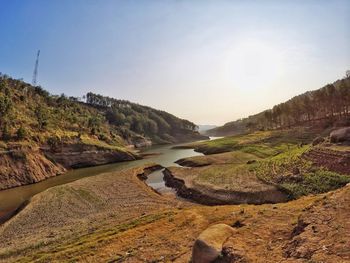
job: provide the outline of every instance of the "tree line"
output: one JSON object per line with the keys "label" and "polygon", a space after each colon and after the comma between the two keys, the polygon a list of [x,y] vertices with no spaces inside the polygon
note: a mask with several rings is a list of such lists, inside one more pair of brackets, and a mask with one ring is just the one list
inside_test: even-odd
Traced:
{"label": "tree line", "polygon": [[193,132],[198,128],[195,124],[187,120],[181,119],[164,111],[157,110],[150,107],[144,106],[124,100],[120,100],[90,92],[86,96],[86,103],[93,106],[98,107],[104,110],[106,119],[108,120],[110,124],[124,127],[136,133],[152,137],[157,136],[163,139],[169,139],[163,137],[172,136],[178,133],[189,131]]}
{"label": "tree line", "polygon": [[349,118],[350,112],[349,113],[350,105],[350,77],[347,77],[332,84],[329,84],[324,87],[314,91],[309,91],[293,98],[283,103],[276,105],[271,109],[264,112],[264,115],[259,118],[257,125],[270,129],[277,128],[281,128],[301,125],[304,124],[313,124],[311,122],[329,119],[329,120],[344,119]]}
{"label": "tree line", "polygon": [[241,133],[246,131],[263,130],[289,128],[297,126],[312,125],[317,123],[332,124],[337,121],[350,122],[350,71],[347,71],[345,77],[331,84],[329,84],[317,90],[307,92],[303,94],[296,96],[285,102],[276,105],[272,108],[251,116],[228,123],[209,132],[213,134],[218,134]]}

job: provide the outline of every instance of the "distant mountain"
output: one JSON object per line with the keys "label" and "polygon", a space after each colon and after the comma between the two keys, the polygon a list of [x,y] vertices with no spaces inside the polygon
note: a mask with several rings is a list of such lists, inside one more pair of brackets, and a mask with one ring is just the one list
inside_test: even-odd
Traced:
{"label": "distant mountain", "polygon": [[331,84],[329,84],[317,90],[309,91],[294,97],[287,101],[274,106],[273,108],[248,117],[227,123],[222,126],[206,131],[206,134],[212,136],[225,136],[260,130],[287,128],[306,125],[311,126],[316,125],[320,126],[343,125],[350,125],[350,75]]}
{"label": "distant mountain", "polygon": [[214,125],[198,125],[198,131],[203,134],[205,133],[205,131],[216,128],[218,126]]}

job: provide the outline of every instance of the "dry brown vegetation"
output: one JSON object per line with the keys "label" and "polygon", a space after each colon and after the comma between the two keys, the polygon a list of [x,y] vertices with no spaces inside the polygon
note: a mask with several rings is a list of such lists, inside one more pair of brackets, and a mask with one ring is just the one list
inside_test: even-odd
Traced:
{"label": "dry brown vegetation", "polygon": [[[153,213],[156,212],[161,214],[163,210],[178,206],[178,201],[159,195],[138,179],[137,175],[143,173],[146,166],[124,171],[99,175],[94,177],[86,178],[64,185],[51,188],[33,197],[29,204],[18,214],[0,227],[0,260],[6,262],[20,259],[25,262],[30,262],[34,260],[45,261],[48,257],[53,258],[62,256],[61,252],[70,249],[69,257],[85,254],[79,250],[84,245],[98,244],[112,235],[134,226],[147,223],[162,216],[156,215],[153,219]],[[139,217],[136,222],[129,221]],[[91,235],[91,238],[84,239]]]}
{"label": "dry brown vegetation", "polygon": [[[9,262],[17,260],[21,262],[73,262],[77,261],[84,262],[190,262],[192,244],[199,233],[211,225],[217,223],[225,223],[231,225],[235,228],[235,233],[225,244],[225,248],[233,248],[237,254],[241,255],[246,262],[346,262],[350,260],[348,247],[350,226],[345,220],[350,216],[348,206],[350,195],[350,185],[345,188],[323,195],[304,197],[300,199],[286,203],[273,205],[266,205],[204,206],[191,206],[172,208],[167,207],[167,202],[158,205],[158,209],[148,213],[149,205],[142,208],[147,214],[129,214],[133,219],[123,221],[117,217],[100,216],[93,224],[81,218],[70,226],[72,233],[63,239],[60,232],[53,243],[37,245],[26,251],[17,249],[15,254],[7,256],[2,251],[0,255],[4,262]],[[43,234],[41,227],[37,225],[37,230],[29,230],[33,236],[36,231],[37,238]],[[83,230],[89,226],[90,230],[83,232]],[[295,246],[297,250],[291,250],[291,246]],[[295,251],[296,254],[290,254],[289,251]]]}

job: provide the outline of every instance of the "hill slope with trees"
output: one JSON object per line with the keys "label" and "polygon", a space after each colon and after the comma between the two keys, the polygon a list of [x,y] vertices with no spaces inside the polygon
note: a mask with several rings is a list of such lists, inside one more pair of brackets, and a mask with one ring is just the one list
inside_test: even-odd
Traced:
{"label": "hill slope with trees", "polygon": [[86,95],[86,102],[80,101],[76,98],[72,97],[52,95],[40,87],[34,87],[20,80],[14,79],[0,73],[0,190],[20,185],[37,182],[49,177],[62,173],[68,168],[74,168],[135,159],[137,155],[129,148],[146,146],[155,143],[171,143],[202,139],[205,138],[197,132],[197,126],[192,122],[178,118],[166,112],[126,101],[119,100],[90,93]]}
{"label": "hill slope with trees", "polygon": [[324,128],[337,124],[342,125],[346,125],[350,124],[350,72],[348,72],[346,77],[331,84],[329,84],[317,90],[309,91],[294,97],[287,101],[274,106],[273,108],[239,120],[227,123],[224,125],[207,131],[207,135],[221,136],[237,134],[259,130],[267,130],[309,125],[308,126],[320,125]]}

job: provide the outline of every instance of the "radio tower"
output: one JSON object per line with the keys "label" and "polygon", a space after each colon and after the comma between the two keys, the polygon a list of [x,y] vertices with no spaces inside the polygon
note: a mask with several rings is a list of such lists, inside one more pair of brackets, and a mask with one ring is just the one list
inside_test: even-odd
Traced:
{"label": "radio tower", "polygon": [[32,85],[32,86],[36,86],[37,82],[38,69],[39,61],[40,50],[38,50],[36,58],[35,66],[33,74]]}

